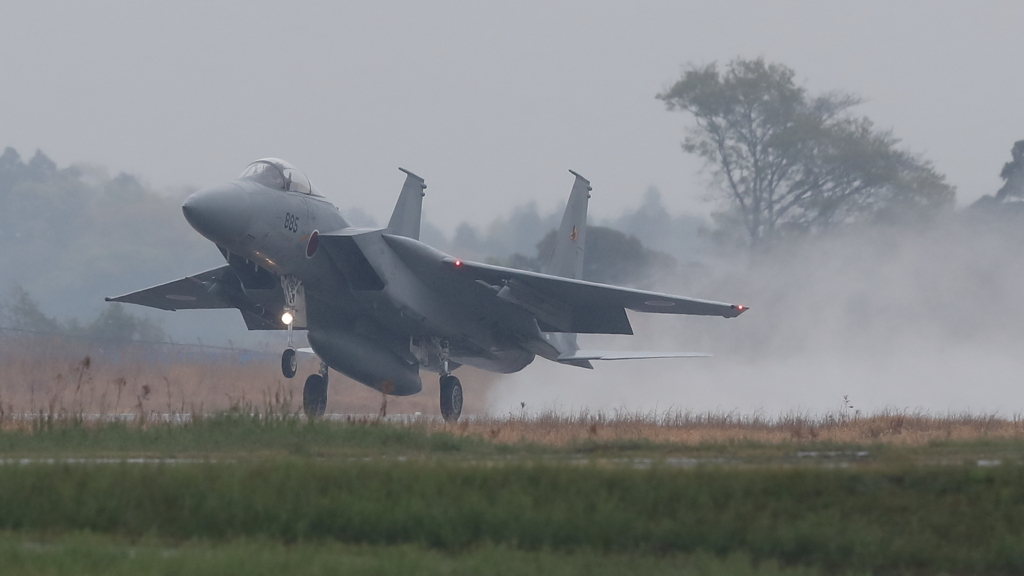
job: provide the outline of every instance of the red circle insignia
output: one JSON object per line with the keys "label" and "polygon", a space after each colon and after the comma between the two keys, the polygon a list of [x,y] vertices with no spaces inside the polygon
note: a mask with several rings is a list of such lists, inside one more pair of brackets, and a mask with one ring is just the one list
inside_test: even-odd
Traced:
{"label": "red circle insignia", "polygon": [[312,258],[315,254],[318,248],[319,242],[319,235],[318,231],[314,230],[311,234],[307,242],[306,251],[306,258]]}

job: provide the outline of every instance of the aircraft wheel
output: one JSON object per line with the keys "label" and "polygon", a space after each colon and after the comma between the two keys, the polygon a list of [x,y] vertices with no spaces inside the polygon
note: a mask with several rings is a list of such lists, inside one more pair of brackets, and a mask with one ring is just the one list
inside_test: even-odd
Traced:
{"label": "aircraft wheel", "polygon": [[291,378],[294,377],[297,371],[297,357],[295,349],[291,348],[286,348],[282,355],[281,366],[283,375],[287,378]]}
{"label": "aircraft wheel", "polygon": [[461,384],[458,378],[449,375],[440,377],[440,408],[443,419],[447,422],[456,422],[460,417],[463,405],[463,392]]}
{"label": "aircraft wheel", "polygon": [[307,377],[303,390],[303,410],[307,417],[314,417],[321,416],[325,413],[327,402],[327,379],[319,374],[315,374]]}

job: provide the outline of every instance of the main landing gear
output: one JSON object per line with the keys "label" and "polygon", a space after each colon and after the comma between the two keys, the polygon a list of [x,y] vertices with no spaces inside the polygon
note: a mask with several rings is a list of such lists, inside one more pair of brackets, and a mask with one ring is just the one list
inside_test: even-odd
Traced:
{"label": "main landing gear", "polygon": [[[325,362],[321,361],[319,372],[307,377],[303,387],[303,410],[307,417],[321,416],[325,413],[327,402],[328,378],[328,368]],[[283,375],[287,378],[293,378],[297,372],[297,355],[295,349],[290,346],[283,351],[281,363]]]}
{"label": "main landing gear", "polygon": [[328,382],[328,369],[327,364],[321,361],[320,370],[318,374],[309,375],[306,380],[303,389],[303,410],[307,417],[315,417],[322,416],[325,412],[327,404]]}
{"label": "main landing gear", "polygon": [[461,384],[457,377],[449,375],[442,375],[440,378],[440,408],[443,419],[447,422],[456,422],[460,417],[463,405],[463,392]]}
{"label": "main landing gear", "polygon": [[441,343],[441,352],[440,356],[441,364],[440,389],[440,409],[442,417],[446,422],[457,422],[461,414],[463,406],[463,392],[461,383],[457,377],[451,375],[449,367],[450,354],[447,341]]}

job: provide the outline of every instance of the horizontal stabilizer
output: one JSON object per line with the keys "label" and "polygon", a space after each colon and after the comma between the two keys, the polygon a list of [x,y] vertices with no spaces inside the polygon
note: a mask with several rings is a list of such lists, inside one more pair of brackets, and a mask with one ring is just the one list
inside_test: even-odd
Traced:
{"label": "horizontal stabilizer", "polygon": [[642,351],[638,352],[622,351],[577,350],[561,354],[557,357],[557,361],[561,363],[571,363],[586,360],[616,360],[639,359],[674,358],[710,357],[710,354],[698,352],[648,352]]}

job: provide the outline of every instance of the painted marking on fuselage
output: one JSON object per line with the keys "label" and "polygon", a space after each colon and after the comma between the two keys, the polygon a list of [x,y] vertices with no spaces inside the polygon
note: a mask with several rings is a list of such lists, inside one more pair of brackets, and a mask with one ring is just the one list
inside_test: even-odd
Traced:
{"label": "painted marking on fuselage", "polygon": [[284,228],[294,233],[297,233],[299,228],[299,220],[298,216],[294,215],[289,212],[286,212],[284,220]]}
{"label": "painted marking on fuselage", "polygon": [[319,243],[319,234],[317,230],[314,230],[308,237],[308,242],[306,246],[306,258],[312,258],[317,251]]}
{"label": "painted marking on fuselage", "polygon": [[675,303],[670,301],[658,300],[649,300],[645,302],[645,305],[660,307],[671,307],[675,305]]}

